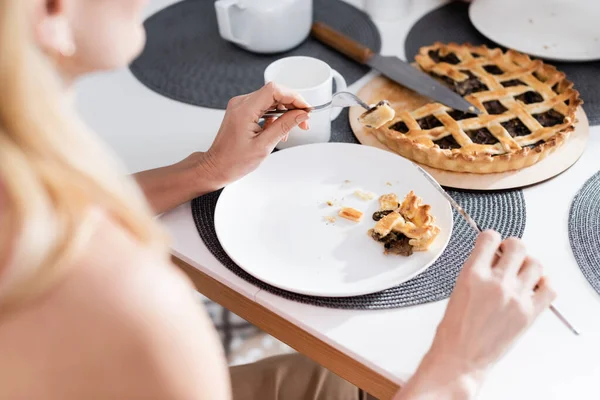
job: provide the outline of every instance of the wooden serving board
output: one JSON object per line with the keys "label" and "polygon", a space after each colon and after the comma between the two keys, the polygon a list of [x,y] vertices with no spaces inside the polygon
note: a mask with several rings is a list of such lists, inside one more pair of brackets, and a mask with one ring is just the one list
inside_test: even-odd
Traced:
{"label": "wooden serving board", "polygon": [[[501,173],[481,174],[446,171],[419,164],[423,168],[428,172],[443,186],[460,189],[483,190],[499,190],[523,187],[542,182],[560,174],[576,163],[585,150],[589,136],[589,123],[586,115],[581,107],[577,110],[575,129],[564,144],[554,152],[538,163],[523,169]],[[378,76],[366,84],[357,94],[362,99],[369,104],[373,104],[386,98],[395,107],[402,107],[414,109],[430,101],[425,98],[401,86],[391,83],[386,77]],[[365,126],[358,122],[358,118],[365,110],[359,107],[352,107],[349,112],[350,124],[355,135],[361,144],[380,148],[392,152],[389,148],[378,140]]]}

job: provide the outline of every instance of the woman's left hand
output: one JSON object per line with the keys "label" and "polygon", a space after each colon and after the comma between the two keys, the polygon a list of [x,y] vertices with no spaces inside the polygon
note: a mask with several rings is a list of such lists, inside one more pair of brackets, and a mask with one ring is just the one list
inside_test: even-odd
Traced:
{"label": "woman's left hand", "polygon": [[298,126],[304,130],[308,129],[309,114],[301,110],[290,111],[278,118],[265,121],[264,129],[260,127],[258,123],[265,111],[274,108],[284,109],[293,108],[305,108],[310,106],[298,95],[282,88],[273,83],[269,83],[257,91],[249,94],[235,97],[229,101],[223,122],[211,147],[200,159],[200,168],[201,179],[209,179],[213,184],[214,191],[242,177],[255,170],[260,164],[273,150],[280,141],[285,141],[292,128]]}

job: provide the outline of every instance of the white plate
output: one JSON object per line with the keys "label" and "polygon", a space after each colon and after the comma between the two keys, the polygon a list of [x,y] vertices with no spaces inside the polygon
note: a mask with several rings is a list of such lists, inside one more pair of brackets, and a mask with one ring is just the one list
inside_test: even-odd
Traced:
{"label": "white plate", "polygon": [[[273,154],[254,172],[226,188],[220,196],[215,213],[215,227],[218,238],[225,251],[238,265],[257,278],[276,287],[300,294],[343,297],[377,292],[402,283],[422,272],[440,256],[449,241],[453,223],[450,205],[438,191],[422,176],[411,162],[392,153],[366,146],[337,143],[326,143],[294,147]],[[415,253],[409,257],[383,254],[383,247],[368,236],[367,231],[376,224],[370,217],[378,208],[378,195],[394,192],[402,199],[410,190],[414,190],[431,208],[441,232],[428,251]],[[364,211],[364,217],[358,224],[338,217],[334,223],[328,223],[325,216],[336,216],[340,205],[331,207],[325,203],[329,200]],[[358,189],[376,194],[372,200],[365,201],[353,194]]]}
{"label": "white plate", "polygon": [[475,0],[469,8],[469,16],[476,29],[491,40],[503,46],[537,57],[558,61],[587,61],[600,59],[600,1],[596,0]]}

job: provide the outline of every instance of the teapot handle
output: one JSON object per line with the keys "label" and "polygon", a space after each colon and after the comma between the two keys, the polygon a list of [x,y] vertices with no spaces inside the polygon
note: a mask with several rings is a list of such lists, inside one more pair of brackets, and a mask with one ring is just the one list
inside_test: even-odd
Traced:
{"label": "teapot handle", "polygon": [[229,13],[230,8],[234,6],[238,6],[238,0],[220,0],[215,2],[215,7],[218,25],[219,27],[219,32],[222,38],[228,41],[241,45],[245,44],[242,40],[234,36]]}

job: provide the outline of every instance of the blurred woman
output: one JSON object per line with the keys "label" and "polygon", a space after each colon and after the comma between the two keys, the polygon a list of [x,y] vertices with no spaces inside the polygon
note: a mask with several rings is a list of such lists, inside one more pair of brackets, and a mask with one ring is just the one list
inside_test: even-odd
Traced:
{"label": "blurred woman", "polygon": [[[229,370],[210,320],[194,298],[191,282],[170,263],[165,236],[152,215],[219,188],[254,170],[293,126],[307,127],[308,114],[296,110],[261,129],[256,122],[264,110],[277,105],[304,107],[303,99],[270,84],[253,93],[232,99],[211,150],[193,154],[177,165],[137,174],[136,181],[127,175],[109,150],[81,122],[70,104],[69,85],[82,74],[126,66],[139,52],[145,39],[140,17],[144,0],[0,0],[0,265],[0,399],[93,399],[116,398],[139,399],[363,399],[368,395],[299,355],[281,357]],[[502,243],[496,232],[483,233],[457,284],[433,344],[414,377],[398,395],[398,399],[473,397],[492,365],[549,304],[555,296],[536,261],[528,257],[522,243],[512,238]],[[500,258],[494,254],[499,247],[504,252]]]}

